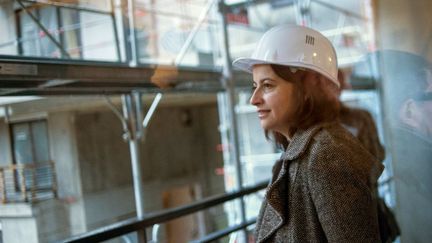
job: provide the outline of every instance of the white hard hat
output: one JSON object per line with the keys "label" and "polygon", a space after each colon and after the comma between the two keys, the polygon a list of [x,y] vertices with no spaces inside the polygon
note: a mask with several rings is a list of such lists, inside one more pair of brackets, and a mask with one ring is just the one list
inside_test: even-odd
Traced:
{"label": "white hard hat", "polygon": [[335,50],[331,43],[327,38],[317,31],[307,27],[292,25],[281,25],[272,28],[265,33],[260,40],[251,57],[249,58],[242,57],[237,59],[233,62],[233,66],[247,72],[252,73],[252,67],[257,64],[274,64],[309,69],[317,72],[323,75],[332,81],[339,87],[340,85],[338,81],[337,59]]}

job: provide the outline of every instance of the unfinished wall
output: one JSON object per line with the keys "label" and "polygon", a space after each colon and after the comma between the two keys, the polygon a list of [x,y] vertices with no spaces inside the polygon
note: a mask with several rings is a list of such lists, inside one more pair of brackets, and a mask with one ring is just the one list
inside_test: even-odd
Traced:
{"label": "unfinished wall", "polygon": [[85,232],[87,230],[85,220],[84,201],[83,203],[82,197],[81,178],[77,156],[76,141],[75,137],[74,114],[73,112],[57,112],[55,113],[50,113],[48,119],[48,126],[50,146],[51,158],[55,163],[58,188],[58,197],[68,208],[70,224],[70,231],[72,235]]}
{"label": "unfinished wall", "polygon": [[79,168],[81,176],[81,182],[83,193],[91,193],[128,185],[132,183],[131,174],[131,167],[128,147],[128,143],[122,140],[122,129],[120,121],[110,110],[102,109],[104,110],[87,113],[77,113],[75,117],[75,127],[77,143],[77,156],[79,160]]}
{"label": "unfinished wall", "polygon": [[35,203],[19,203],[0,205],[0,219],[2,230],[2,242],[9,243],[32,242],[37,243],[58,241],[67,237],[70,235],[69,219],[66,205],[56,199],[51,199]]}
{"label": "unfinished wall", "polygon": [[40,202],[32,205],[33,212],[36,222],[38,228],[38,232],[39,242],[53,242],[61,240],[66,238],[70,236],[71,232],[70,221],[70,216],[69,212],[68,205],[59,200],[53,199]]}
{"label": "unfinished wall", "polygon": [[[145,212],[163,209],[162,195],[173,188],[184,186],[198,187],[197,192],[197,198],[224,192],[223,176],[215,175],[215,168],[223,166],[222,154],[215,149],[220,142],[218,127],[218,112],[216,103],[202,105],[190,106],[163,106],[158,108],[150,123],[145,141],[141,145],[141,162],[144,196]],[[77,113],[75,117],[75,127],[77,143],[77,149],[86,215],[86,222],[88,229],[96,228],[113,222],[117,220],[135,216],[135,203],[132,184],[132,173],[128,143],[121,138],[123,133],[120,121],[110,110],[102,109],[97,111],[83,112]]]}

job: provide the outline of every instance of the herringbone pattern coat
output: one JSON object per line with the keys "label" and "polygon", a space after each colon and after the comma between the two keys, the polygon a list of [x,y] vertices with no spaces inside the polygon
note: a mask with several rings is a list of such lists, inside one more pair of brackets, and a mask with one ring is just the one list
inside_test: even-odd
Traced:
{"label": "herringbone pattern coat", "polygon": [[358,142],[350,133],[337,123],[330,123],[315,126],[304,131],[297,131],[283,156],[276,163],[273,169],[273,177],[269,186],[256,223],[255,236],[256,242],[339,242],[343,243],[366,242],[380,242],[376,208],[376,201],[373,190],[378,177],[383,169],[382,165],[360,146]]}

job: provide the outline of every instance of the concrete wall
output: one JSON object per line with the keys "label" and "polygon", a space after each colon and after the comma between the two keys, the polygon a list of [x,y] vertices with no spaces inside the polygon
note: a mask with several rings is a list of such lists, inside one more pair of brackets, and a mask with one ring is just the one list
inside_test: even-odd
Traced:
{"label": "concrete wall", "polygon": [[127,142],[122,140],[122,130],[120,121],[110,110],[104,110],[88,113],[76,113],[75,118],[74,132],[76,130],[77,148],[77,154],[79,161],[79,171],[81,175],[81,182],[83,193],[91,193],[123,186],[131,184],[131,168],[130,159]]}
{"label": "concrete wall", "polygon": [[70,217],[74,215],[69,214],[69,209],[68,205],[59,200],[55,199],[50,199],[52,200],[42,201],[32,205],[33,210],[33,214],[37,224],[38,230],[39,242],[53,242],[61,240],[66,238],[70,236],[72,228],[70,225]]}
{"label": "concrete wall", "polygon": [[67,209],[63,203],[55,199],[53,199],[34,204],[20,203],[0,205],[0,220],[2,228],[2,238],[3,242],[12,243],[28,242],[32,243],[57,241],[65,238],[70,235],[70,229],[68,220]]}
{"label": "concrete wall", "polygon": [[[420,117],[424,116],[423,122],[431,122],[432,115],[425,110],[419,113],[413,110],[426,104],[414,101],[415,97],[426,90],[427,84],[424,72],[425,60],[432,61],[432,16],[429,12],[432,8],[432,1],[426,0],[409,1],[405,0],[380,0],[376,2],[377,34],[380,49],[391,49],[400,50],[405,52],[382,52],[380,65],[382,74],[384,113],[385,128],[388,142],[387,152],[392,158],[396,196],[396,205],[395,212],[401,228],[401,242],[429,242],[432,237],[432,215],[431,211],[432,205],[432,176],[430,172],[432,168],[432,137],[406,124],[406,119],[414,114]],[[405,109],[407,104],[411,105],[409,110]]]}
{"label": "concrete wall", "polygon": [[[217,176],[214,171],[223,165],[222,154],[215,149],[220,142],[218,127],[218,114],[216,103],[206,105],[173,107],[169,106],[158,108],[150,123],[145,141],[141,145],[141,163],[143,183],[145,211],[149,212],[163,209],[163,193],[175,187],[199,185],[200,191],[197,198],[224,192],[224,185],[223,176]],[[77,151],[85,211],[87,229],[93,229],[129,217],[135,216],[135,203],[132,184],[132,173],[128,143],[122,139],[122,129],[120,121],[110,110],[101,109],[97,111],[76,113],[74,121]],[[221,214],[221,209],[215,212]]]}
{"label": "concrete wall", "polygon": [[56,170],[56,175],[58,187],[58,197],[64,204],[68,206],[70,225],[70,231],[72,235],[85,232],[87,230],[85,220],[85,212],[83,204],[81,182],[81,178],[77,156],[77,152],[75,135],[74,116],[73,112],[57,112],[49,114],[48,121],[48,128],[50,145],[51,159],[55,162]]}

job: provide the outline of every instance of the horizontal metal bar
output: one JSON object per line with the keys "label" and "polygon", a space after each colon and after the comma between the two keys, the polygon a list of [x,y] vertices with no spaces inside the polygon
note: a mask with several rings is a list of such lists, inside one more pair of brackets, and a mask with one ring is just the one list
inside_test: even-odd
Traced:
{"label": "horizontal metal bar", "polygon": [[113,61],[86,60],[80,59],[68,59],[54,58],[34,56],[4,55],[0,54],[0,63],[5,63],[28,64],[43,64],[66,65],[82,65],[97,66],[118,67],[141,68],[170,68],[182,70],[200,71],[217,72],[221,72],[222,68],[217,66],[211,67],[207,66],[205,67],[197,66],[193,67],[156,64],[139,63],[135,66],[131,67],[127,62]]}
{"label": "horizontal metal bar", "polygon": [[7,55],[0,55],[0,61],[5,62],[16,62],[23,63],[46,64],[65,64],[88,65],[111,65],[124,66],[128,66],[127,63],[123,62],[113,61],[96,61],[90,60],[70,59],[66,59],[54,58],[34,56],[29,56]]}
{"label": "horizontal metal bar", "polygon": [[[142,4],[141,5],[137,4],[136,7],[137,10],[143,10],[147,13],[149,13],[162,16],[167,16],[171,18],[178,18],[182,20],[187,20],[193,22],[197,21],[199,19],[195,17],[193,17],[190,15],[183,14],[175,12],[164,11],[159,9],[150,9],[146,6]],[[209,16],[206,20],[207,23],[210,24],[216,24],[219,22],[215,19],[211,19]]]}
{"label": "horizontal metal bar", "polygon": [[[0,56],[0,96],[47,95],[75,95],[120,94],[129,93],[134,90],[149,93],[160,92],[160,87],[164,88],[164,92],[169,91],[193,91],[216,92],[224,90],[220,82],[222,76],[221,70],[215,68],[187,67],[181,67],[158,65],[140,65],[136,67],[130,67],[124,63],[59,60],[49,59],[25,59],[13,56]],[[235,72],[236,87],[250,86],[250,75],[242,72]]]}
{"label": "horizontal metal bar", "polygon": [[245,187],[241,190],[211,197],[192,204],[187,205],[158,212],[150,213],[140,219],[139,218],[135,218],[119,222],[105,227],[63,240],[64,243],[94,242],[98,242],[110,239],[151,226],[155,224],[159,224],[177,218],[203,210],[217,205],[258,191],[264,189],[268,185],[268,181],[264,181],[251,186]]}
{"label": "horizontal metal bar", "polygon": [[227,11],[228,12],[241,8],[257,5],[262,4],[269,4],[269,1],[267,0],[246,0],[248,1],[233,3],[235,4],[225,4],[226,9]]}
{"label": "horizontal metal bar", "polygon": [[40,4],[50,6],[54,6],[69,9],[80,11],[90,12],[99,14],[103,14],[110,15],[111,13],[111,11],[106,11],[88,8],[85,8],[68,4],[63,3],[59,2],[48,1],[44,1],[38,0],[40,1],[30,0],[23,0],[21,1],[35,4]]}
{"label": "horizontal metal bar", "polygon": [[205,243],[214,241],[230,234],[239,230],[244,229],[253,224],[256,223],[256,218],[254,218],[249,220],[244,223],[227,228],[224,229],[210,234],[200,239],[193,241],[189,242],[192,243]]}
{"label": "horizontal metal bar", "polygon": [[3,166],[0,166],[0,170],[10,170],[23,169],[27,168],[34,169],[48,167],[52,167],[56,164],[52,161],[40,161],[36,163],[33,162],[35,161],[25,161],[27,162],[23,162],[16,164],[11,164]]}
{"label": "horizontal metal bar", "polygon": [[[331,4],[318,0],[310,0],[313,2],[328,8],[342,13],[348,16],[349,16],[363,20],[367,20],[369,19],[361,15],[346,9],[341,8],[335,5]],[[256,5],[263,4],[269,4],[269,0],[250,0],[248,1],[240,2],[232,4],[226,5],[226,6],[229,10],[228,12],[239,8],[243,8]],[[292,6],[293,4],[289,5]]]}

